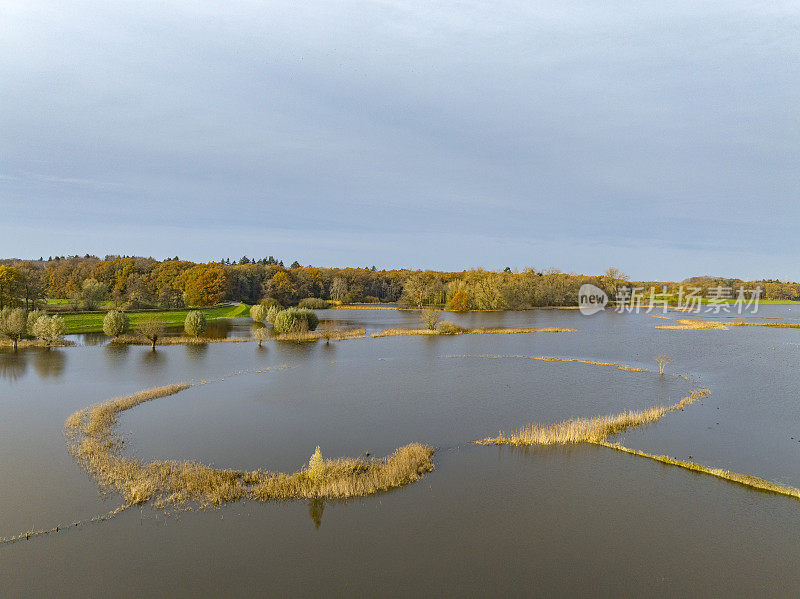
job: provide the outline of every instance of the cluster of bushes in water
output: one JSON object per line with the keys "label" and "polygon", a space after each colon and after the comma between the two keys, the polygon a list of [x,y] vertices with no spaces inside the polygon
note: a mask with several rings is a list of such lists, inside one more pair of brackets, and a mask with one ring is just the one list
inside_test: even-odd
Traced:
{"label": "cluster of bushes in water", "polygon": [[279,334],[302,333],[316,330],[319,323],[319,319],[313,310],[305,307],[292,307],[284,309],[280,304],[274,302],[254,305],[250,311],[251,318],[258,323],[266,322],[272,324],[275,332]]}
{"label": "cluster of bushes in water", "polygon": [[24,339],[36,339],[42,344],[48,347],[60,343],[66,333],[66,326],[63,319],[57,315],[51,316],[40,310],[27,311],[23,308],[4,307],[0,312],[0,336],[11,340],[16,351],[20,341]]}

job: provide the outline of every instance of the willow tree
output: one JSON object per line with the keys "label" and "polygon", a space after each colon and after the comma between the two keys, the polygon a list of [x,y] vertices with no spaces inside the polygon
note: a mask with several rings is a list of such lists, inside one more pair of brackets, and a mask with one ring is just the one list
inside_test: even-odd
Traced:
{"label": "willow tree", "polygon": [[7,307],[0,310],[0,334],[9,338],[13,341],[13,347],[16,352],[19,339],[26,333],[27,325],[27,319],[24,309],[18,308],[12,309]]}
{"label": "willow tree", "polygon": [[137,328],[139,334],[150,341],[152,345],[152,350],[155,351],[158,339],[164,336],[166,329],[164,321],[155,316],[149,316],[142,320],[139,324]]}
{"label": "willow tree", "polygon": [[110,337],[116,337],[127,331],[129,324],[128,318],[122,311],[112,310],[105,315],[103,322],[103,332]]}
{"label": "willow tree", "polygon": [[207,321],[204,314],[200,311],[195,310],[189,312],[185,318],[184,329],[187,334],[193,337],[198,337],[206,331],[207,327]]}

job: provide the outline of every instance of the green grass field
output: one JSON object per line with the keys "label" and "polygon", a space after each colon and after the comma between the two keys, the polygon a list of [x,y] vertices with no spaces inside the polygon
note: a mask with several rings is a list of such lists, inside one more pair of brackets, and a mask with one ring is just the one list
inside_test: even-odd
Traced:
{"label": "green grass field", "polygon": [[[60,314],[65,322],[68,334],[102,332],[104,314]],[[130,320],[131,328],[135,328],[137,324],[146,318],[155,316],[163,320],[166,326],[182,326],[187,315],[190,310],[182,310],[150,311],[130,311],[126,313]],[[234,318],[248,316],[250,306],[243,304],[199,309],[205,314],[208,320],[223,318]]]}

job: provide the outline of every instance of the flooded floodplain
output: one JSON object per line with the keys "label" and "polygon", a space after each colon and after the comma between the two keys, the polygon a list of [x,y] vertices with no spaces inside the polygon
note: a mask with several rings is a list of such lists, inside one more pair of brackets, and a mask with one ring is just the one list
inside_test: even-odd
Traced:
{"label": "flooded floodplain", "polygon": [[[577,329],[561,333],[370,337],[389,328],[419,328],[415,311],[329,310],[318,313],[338,326],[366,329],[366,337],[329,343],[252,342],[150,348],[109,344],[103,335],[74,336],[77,347],[0,352],[0,538],[59,525],[59,532],[0,546],[0,586],[4,594],[85,596],[302,595],[521,595],[744,594],[767,591],[770,595],[795,596],[800,589],[796,532],[800,527],[800,501],[595,445],[483,446],[473,442],[536,423],[548,424],[675,404],[698,388],[710,394],[645,426],[629,428],[607,439],[628,448],[751,475],[793,487],[800,487],[800,329],[732,326],[727,329],[657,329],[650,315],[605,312],[587,318],[574,309],[447,315],[460,326]],[[190,460],[220,469],[293,473],[303,468],[318,445],[326,458],[379,458],[413,442],[434,447],[434,470],[398,489],[348,500],[308,498],[274,502],[234,501],[206,510],[194,505],[136,505],[104,521],[90,521],[127,503],[122,494],[101,487],[68,450],[63,426],[70,414],[112,398],[180,382],[192,386],[174,395],[154,399],[119,414],[117,427],[124,456],[141,461]],[[758,317],[796,323],[800,310],[791,306],[763,306]],[[215,324],[215,336],[249,336],[250,321],[238,319]],[[661,353],[673,360],[662,377],[653,358]]]}

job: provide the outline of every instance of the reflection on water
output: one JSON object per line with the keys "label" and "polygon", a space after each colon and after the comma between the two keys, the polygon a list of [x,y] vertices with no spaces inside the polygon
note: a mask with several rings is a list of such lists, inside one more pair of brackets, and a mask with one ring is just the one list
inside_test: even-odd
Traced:
{"label": "reflection on water", "polygon": [[320,498],[312,498],[309,503],[309,515],[314,523],[315,527],[318,529],[320,528],[325,505],[324,499]]}
{"label": "reflection on water", "polygon": [[185,346],[186,355],[189,360],[195,362],[199,362],[206,358],[208,351],[208,344],[205,343],[201,344],[191,344]]}
{"label": "reflection on water", "polygon": [[89,346],[95,346],[104,344],[108,338],[104,333],[85,333],[79,336],[81,341],[82,345]]}
{"label": "reflection on water", "polygon": [[222,319],[218,320],[209,321],[207,330],[204,336],[211,338],[228,338],[233,328],[233,323],[227,319]]}
{"label": "reflection on water", "polygon": [[66,364],[66,353],[70,350],[47,349],[41,349],[32,352],[34,369],[40,378],[59,378],[63,376]]}
{"label": "reflection on water", "polygon": [[26,352],[0,351],[0,379],[7,380],[13,382],[23,377],[27,369],[27,361],[25,356]]}
{"label": "reflection on water", "polygon": [[142,353],[141,358],[142,365],[150,369],[150,372],[162,372],[166,364],[166,359],[165,352],[161,351],[148,349],[148,350]]}
{"label": "reflection on water", "polygon": [[131,350],[130,345],[120,344],[106,344],[104,348],[104,352],[108,366],[110,367],[114,367],[120,364],[129,354]]}

